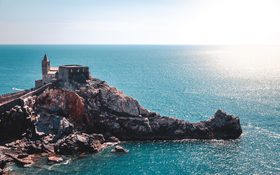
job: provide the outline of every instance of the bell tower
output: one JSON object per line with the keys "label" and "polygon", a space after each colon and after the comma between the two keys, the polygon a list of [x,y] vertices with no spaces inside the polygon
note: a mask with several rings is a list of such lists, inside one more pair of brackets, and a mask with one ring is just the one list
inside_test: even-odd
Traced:
{"label": "bell tower", "polygon": [[42,62],[42,76],[44,80],[45,75],[47,75],[49,70],[50,70],[50,62],[46,54],[45,54],[43,59]]}

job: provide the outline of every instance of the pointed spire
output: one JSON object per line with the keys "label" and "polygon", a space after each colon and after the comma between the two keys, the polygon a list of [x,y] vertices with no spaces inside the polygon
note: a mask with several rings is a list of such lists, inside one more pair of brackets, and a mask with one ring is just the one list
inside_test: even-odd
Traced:
{"label": "pointed spire", "polygon": [[47,55],[45,53],[43,60],[44,61],[49,61]]}

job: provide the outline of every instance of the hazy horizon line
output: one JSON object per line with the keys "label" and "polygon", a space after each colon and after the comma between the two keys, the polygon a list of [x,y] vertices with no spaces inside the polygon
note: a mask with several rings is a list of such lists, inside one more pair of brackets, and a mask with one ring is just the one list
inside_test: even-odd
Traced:
{"label": "hazy horizon line", "polygon": [[35,45],[96,45],[103,46],[101,45],[108,46],[127,46],[131,45],[132,46],[150,46],[148,45],[155,46],[193,46],[280,46],[280,44],[174,44],[162,43],[164,44],[156,43],[148,43],[144,44],[140,43],[99,43],[101,44],[97,43],[36,43],[32,44],[26,43],[0,43],[0,47],[1,46],[7,45],[5,46],[14,45]]}

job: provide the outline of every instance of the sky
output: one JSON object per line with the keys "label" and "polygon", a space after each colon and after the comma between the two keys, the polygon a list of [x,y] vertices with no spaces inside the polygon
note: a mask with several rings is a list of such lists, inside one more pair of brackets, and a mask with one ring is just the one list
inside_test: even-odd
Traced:
{"label": "sky", "polygon": [[209,45],[213,44],[217,45],[256,44],[273,44],[280,45],[280,0],[78,0],[0,0],[0,44],[196,44]]}

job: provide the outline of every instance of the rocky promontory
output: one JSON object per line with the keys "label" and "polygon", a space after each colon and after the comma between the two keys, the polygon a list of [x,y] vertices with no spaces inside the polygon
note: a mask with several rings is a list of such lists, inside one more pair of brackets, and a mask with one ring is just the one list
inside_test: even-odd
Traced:
{"label": "rocky promontory", "polygon": [[15,162],[20,165],[27,165],[32,164],[38,155],[44,155],[48,156],[50,161],[61,161],[61,155],[68,155],[84,153],[95,153],[110,145],[118,144],[122,141],[161,140],[196,139],[236,139],[242,134],[239,118],[225,113],[219,109],[210,120],[193,123],[171,117],[163,116],[157,113],[149,111],[139,104],[138,101],[130,97],[113,87],[109,86],[106,82],[91,77],[86,83],[68,82],[60,80],[52,83],[39,93],[21,97],[22,102],[18,105],[13,106],[0,114],[0,125],[1,157],[0,164],[2,169],[7,162]]}

